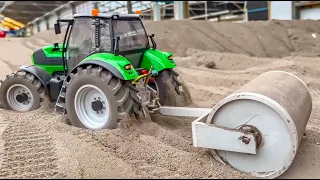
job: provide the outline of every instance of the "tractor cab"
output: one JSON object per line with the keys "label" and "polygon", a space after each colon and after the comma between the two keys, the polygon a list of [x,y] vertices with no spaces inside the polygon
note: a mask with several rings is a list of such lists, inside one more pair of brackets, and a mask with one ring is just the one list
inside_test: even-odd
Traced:
{"label": "tractor cab", "polygon": [[[91,15],[79,14],[75,14],[73,20],[60,20],[60,22],[68,22],[67,30],[64,41],[64,49],[63,58],[65,62],[66,68],[69,72],[78,64],[87,57],[95,53],[111,53],[123,56],[128,59],[134,68],[138,68],[140,65],[145,51],[146,51],[150,48],[149,43],[149,37],[150,37],[154,47],[156,46],[152,36],[148,36],[141,20],[143,16],[136,14],[107,14],[99,13],[95,10],[93,10]],[[61,33],[59,21],[58,22],[55,26],[56,35]]]}

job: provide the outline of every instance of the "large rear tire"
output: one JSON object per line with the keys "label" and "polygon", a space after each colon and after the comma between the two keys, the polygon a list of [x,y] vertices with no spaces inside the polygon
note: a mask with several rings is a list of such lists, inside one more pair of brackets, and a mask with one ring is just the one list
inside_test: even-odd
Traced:
{"label": "large rear tire", "polygon": [[67,86],[66,93],[66,108],[69,119],[72,125],[81,128],[94,130],[103,129],[113,129],[117,127],[118,120],[122,118],[123,115],[137,115],[140,108],[140,104],[137,95],[137,90],[132,86],[130,82],[123,81],[115,76],[110,72],[100,67],[94,67],[90,66],[83,68],[79,67],[76,74],[70,73],[71,78]]}
{"label": "large rear tire", "polygon": [[33,74],[23,71],[20,71],[7,75],[5,80],[1,83],[0,92],[0,97],[1,107],[8,110],[14,110],[20,112],[26,112],[38,109],[42,105],[39,103],[43,102],[46,97],[45,89],[40,81]]}
{"label": "large rear tire", "polygon": [[192,103],[191,96],[189,91],[185,84],[179,81],[178,78],[179,74],[173,70],[171,69],[166,69],[168,70],[161,71],[157,77],[155,79],[156,82],[158,87],[159,92],[160,104],[163,106],[186,106]]}

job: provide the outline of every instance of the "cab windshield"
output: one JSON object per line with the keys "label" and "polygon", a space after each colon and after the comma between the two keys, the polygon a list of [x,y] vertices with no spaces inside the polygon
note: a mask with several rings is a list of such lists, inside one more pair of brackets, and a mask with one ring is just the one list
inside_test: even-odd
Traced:
{"label": "cab windshield", "polygon": [[[100,48],[102,51],[109,52],[112,50],[112,39],[115,37],[120,37],[119,44],[119,52],[141,49],[149,48],[149,40],[143,25],[140,20],[118,20],[104,19],[100,19]],[[90,18],[77,18],[73,25],[69,42],[69,49],[77,49],[83,54],[87,55],[91,53],[95,46],[95,32],[94,19]],[[114,30],[112,32],[111,26]]]}

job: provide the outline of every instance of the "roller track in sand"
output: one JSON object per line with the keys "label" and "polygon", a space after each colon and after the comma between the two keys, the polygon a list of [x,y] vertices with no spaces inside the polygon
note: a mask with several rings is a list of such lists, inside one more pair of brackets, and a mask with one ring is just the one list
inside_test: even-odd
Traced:
{"label": "roller track in sand", "polygon": [[3,147],[1,155],[2,163],[0,171],[0,178],[56,178],[60,177],[57,167],[57,162],[58,158],[56,154],[55,146],[52,138],[50,135],[39,128],[36,125],[26,121],[16,120],[12,118],[7,115],[4,116],[1,126],[5,128],[2,135]]}

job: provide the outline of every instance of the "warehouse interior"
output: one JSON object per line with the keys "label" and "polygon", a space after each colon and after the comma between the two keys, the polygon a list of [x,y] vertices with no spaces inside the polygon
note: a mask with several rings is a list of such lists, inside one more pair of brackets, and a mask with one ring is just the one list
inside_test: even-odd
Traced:
{"label": "warehouse interior", "polygon": [[[203,179],[248,179],[265,178],[289,179],[293,178],[310,179],[320,177],[320,95],[320,68],[319,64],[320,50],[320,1],[117,1],[0,1],[0,178],[26,179],[31,178],[100,179],[104,178],[161,179]],[[115,15],[108,23],[97,17],[79,18],[73,14],[85,14],[96,16],[98,10],[103,13],[130,13],[119,19]],[[86,126],[81,115],[88,111],[93,116],[86,118]],[[71,114],[73,109],[84,112],[79,115]],[[168,104],[160,102],[167,93]],[[63,110],[62,114],[56,112],[60,106]],[[142,13],[144,20],[136,19]],[[117,26],[123,22],[129,26]],[[109,129],[109,121],[115,129]],[[63,23],[58,19],[67,19]],[[102,96],[105,101],[99,103]],[[204,116],[204,111],[211,113]]]}
{"label": "warehouse interior", "polygon": [[98,8],[99,12],[108,13],[116,12],[121,13],[134,13],[139,10],[144,15],[144,19],[157,21],[173,19],[177,20],[182,19],[217,21],[228,21],[237,22],[276,19],[281,20],[304,19],[311,19],[315,20],[320,18],[320,1],[2,1],[0,4],[0,28],[4,30],[14,29],[19,32],[23,36],[30,36],[42,31],[52,29],[54,24],[58,18],[71,18],[73,14],[80,13],[90,13],[93,8]]}

